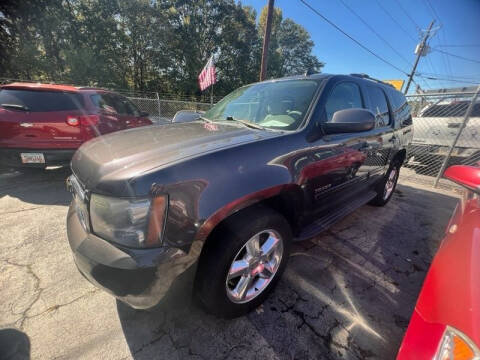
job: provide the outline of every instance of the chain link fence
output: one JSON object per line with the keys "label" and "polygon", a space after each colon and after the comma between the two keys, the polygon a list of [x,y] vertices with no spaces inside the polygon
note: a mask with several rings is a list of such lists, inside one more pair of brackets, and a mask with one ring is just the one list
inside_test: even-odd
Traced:
{"label": "chain link fence", "polygon": [[[406,96],[411,108],[413,120],[413,139],[407,150],[407,157],[401,177],[405,180],[449,189],[457,185],[440,177],[447,166],[458,164],[474,165],[480,161],[480,98],[476,97],[476,92],[468,92],[433,93],[410,95]],[[152,121],[159,124],[165,124],[171,122],[176,113],[181,110],[205,111],[212,107],[210,103],[185,100],[165,99],[154,93],[148,97],[129,96],[128,98],[142,111],[148,112]]]}
{"label": "chain link fence", "polygon": [[478,96],[478,92],[459,92],[420,94],[407,96],[411,109],[413,120],[413,139],[407,150],[407,158],[402,175],[404,179],[429,185],[450,188],[455,185],[441,178],[446,167],[457,164],[475,165],[480,159],[480,100]]}
{"label": "chain link fence", "polygon": [[[471,88],[453,92],[427,93],[407,95],[407,99],[410,105],[413,121],[413,141],[408,147],[406,163],[401,173],[402,179],[432,186],[451,188],[456,185],[442,178],[443,172],[448,166],[456,164],[476,165],[480,160],[480,98],[478,94],[479,86],[476,92]],[[135,92],[127,90],[113,89],[117,92],[129,98],[140,110],[148,113],[151,120],[157,124],[166,124],[171,122],[178,111],[185,110],[206,111],[213,105],[202,98],[196,98],[191,95],[165,94],[160,94],[156,92]],[[0,84],[21,80],[0,78]],[[215,97],[214,102],[218,101],[221,97]]]}
{"label": "chain link fence", "polygon": [[140,110],[149,113],[149,118],[154,122],[158,124],[163,124],[172,122],[173,118],[178,111],[184,110],[207,111],[212,105],[209,103],[204,103],[192,101],[176,100],[169,100],[158,98],[128,97]]}

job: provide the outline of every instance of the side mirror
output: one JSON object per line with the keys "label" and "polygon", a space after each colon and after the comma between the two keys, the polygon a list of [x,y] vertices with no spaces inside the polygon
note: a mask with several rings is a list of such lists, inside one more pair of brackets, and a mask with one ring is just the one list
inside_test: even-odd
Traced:
{"label": "side mirror", "polygon": [[150,114],[148,112],[142,111],[141,111],[139,115],[141,117],[148,117]]}
{"label": "side mirror", "polygon": [[194,121],[198,119],[201,115],[201,113],[193,110],[181,110],[176,113],[173,118],[172,122],[176,123],[180,123]]}
{"label": "side mirror", "polygon": [[465,165],[453,165],[448,168],[444,173],[444,177],[460,185],[465,187],[473,192],[480,193],[480,167],[477,167]]}
{"label": "side mirror", "polygon": [[323,131],[327,134],[347,133],[362,132],[372,130],[375,126],[375,115],[369,110],[358,108],[351,109],[340,110],[335,112],[331,121],[326,123],[322,124]]}

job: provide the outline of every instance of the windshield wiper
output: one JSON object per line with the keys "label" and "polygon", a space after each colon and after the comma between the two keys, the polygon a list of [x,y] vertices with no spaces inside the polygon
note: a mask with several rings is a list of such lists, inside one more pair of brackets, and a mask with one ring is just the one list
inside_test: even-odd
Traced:
{"label": "windshield wiper", "polygon": [[235,121],[241,123],[246,126],[252,128],[264,130],[266,128],[262,126],[255,123],[250,122],[245,120],[237,119],[231,116],[227,116],[225,120],[230,121]]}
{"label": "windshield wiper", "polygon": [[29,111],[29,108],[23,105],[15,104],[0,104],[1,107],[10,108],[25,111]]}

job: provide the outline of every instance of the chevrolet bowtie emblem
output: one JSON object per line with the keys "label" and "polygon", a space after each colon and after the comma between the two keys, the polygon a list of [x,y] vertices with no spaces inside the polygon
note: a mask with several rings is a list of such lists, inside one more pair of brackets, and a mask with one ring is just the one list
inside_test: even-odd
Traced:
{"label": "chevrolet bowtie emblem", "polygon": [[21,123],[20,126],[23,127],[30,128],[28,127],[32,127],[35,125],[31,123]]}

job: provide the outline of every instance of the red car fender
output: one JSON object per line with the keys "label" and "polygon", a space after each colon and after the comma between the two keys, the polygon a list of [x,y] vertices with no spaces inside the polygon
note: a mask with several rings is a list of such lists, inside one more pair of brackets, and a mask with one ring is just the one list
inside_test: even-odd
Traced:
{"label": "red car fender", "polygon": [[447,325],[451,326],[459,330],[471,339],[480,348],[480,201],[477,197],[467,196],[457,207],[451,219],[444,239],[433,261],[422,288],[410,323],[400,349],[397,359],[401,360],[410,359],[432,359],[438,349],[443,333]]}

